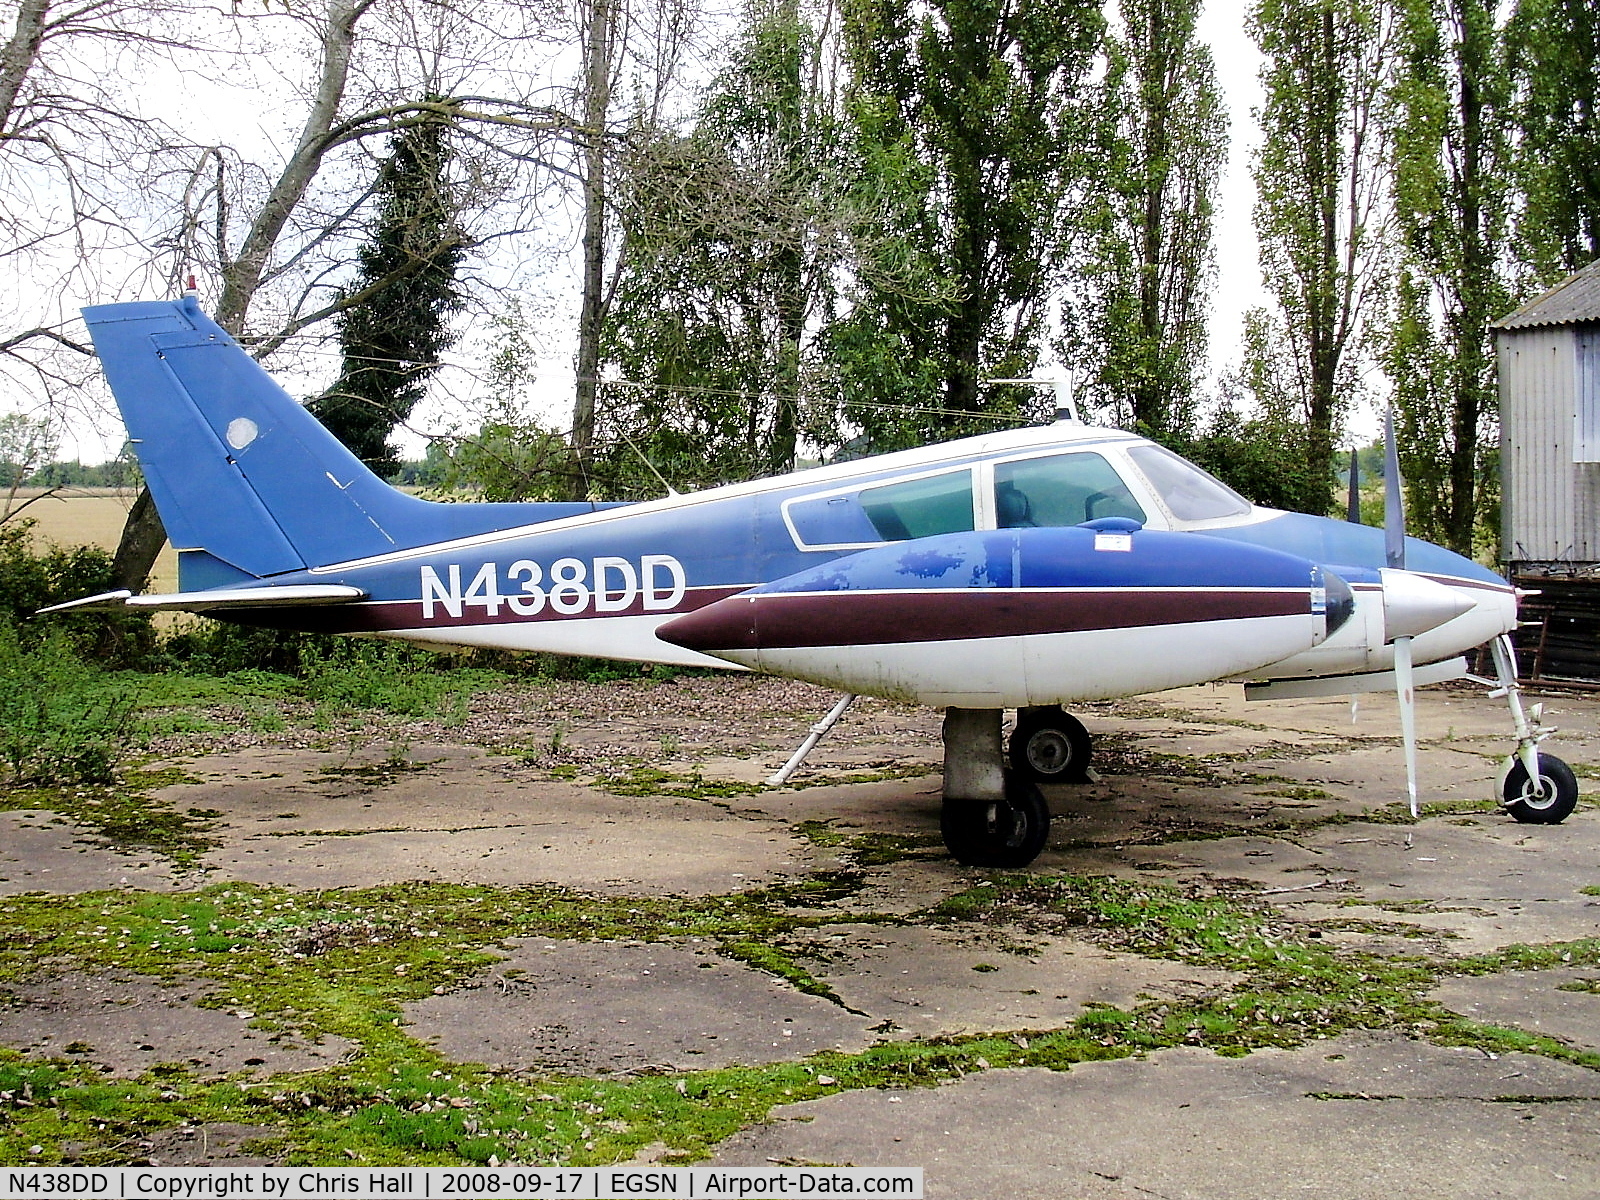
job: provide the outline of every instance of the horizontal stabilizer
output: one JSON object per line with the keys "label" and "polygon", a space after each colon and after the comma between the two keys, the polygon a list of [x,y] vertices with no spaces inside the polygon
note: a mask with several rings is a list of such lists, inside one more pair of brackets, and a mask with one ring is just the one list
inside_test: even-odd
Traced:
{"label": "horizontal stabilizer", "polygon": [[41,609],[37,615],[89,608],[129,608],[145,611],[205,612],[221,609],[256,609],[266,607],[297,607],[346,603],[366,599],[369,593],[360,588],[342,585],[282,585],[270,587],[227,588],[185,593],[134,595],[125,590],[113,591]]}
{"label": "horizontal stabilizer", "polygon": [[[1245,684],[1246,700],[1257,700],[1341,696],[1372,692],[1394,692],[1397,686],[1395,671],[1348,675]],[[1414,685],[1418,686],[1468,677],[1466,658],[1458,657],[1414,668],[1412,674]]]}

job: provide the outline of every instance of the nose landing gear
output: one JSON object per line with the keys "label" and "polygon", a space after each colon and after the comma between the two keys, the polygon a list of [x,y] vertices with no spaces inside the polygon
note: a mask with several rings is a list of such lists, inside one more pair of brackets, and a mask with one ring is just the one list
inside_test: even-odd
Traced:
{"label": "nose landing gear", "polygon": [[1516,659],[1508,636],[1502,635],[1490,644],[1497,675],[1497,685],[1489,694],[1491,698],[1507,697],[1517,738],[1517,751],[1507,758],[1500,777],[1500,799],[1507,812],[1520,823],[1558,824],[1574,811],[1578,796],[1578,786],[1573,772],[1563,760],[1538,750],[1539,743],[1556,731],[1540,724],[1542,705],[1534,705],[1530,713],[1523,708],[1516,672]]}

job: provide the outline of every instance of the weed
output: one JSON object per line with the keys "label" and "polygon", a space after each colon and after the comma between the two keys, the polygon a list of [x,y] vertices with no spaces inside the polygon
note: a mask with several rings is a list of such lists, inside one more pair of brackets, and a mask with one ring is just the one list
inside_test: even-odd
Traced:
{"label": "weed", "polygon": [[1557,990],[1578,993],[1600,995],[1600,979],[1590,978],[1580,978],[1557,985]]}
{"label": "weed", "polygon": [[24,653],[10,627],[0,625],[0,758],[16,782],[43,786],[111,783],[117,765],[140,735],[132,691],[79,660],[76,651],[64,637],[47,638],[30,653]]}
{"label": "weed", "polygon": [[797,964],[786,951],[769,943],[750,940],[725,941],[719,948],[719,953],[784,980],[800,992],[826,999],[842,1008],[853,1012],[828,985],[818,980]]}
{"label": "weed", "polygon": [[720,799],[749,795],[758,790],[760,786],[735,782],[718,782],[706,780],[697,769],[686,775],[647,765],[635,765],[618,774],[602,778],[598,784],[612,794],[623,796],[670,796],[691,799]]}

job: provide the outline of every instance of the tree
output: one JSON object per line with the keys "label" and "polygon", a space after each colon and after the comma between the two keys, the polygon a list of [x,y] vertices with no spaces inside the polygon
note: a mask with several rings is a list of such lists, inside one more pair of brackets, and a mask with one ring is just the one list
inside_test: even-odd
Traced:
{"label": "tree", "polygon": [[626,254],[606,343],[606,356],[630,386],[611,386],[603,428],[610,434],[609,470],[643,490],[659,490],[658,480],[637,469],[640,452],[676,483],[710,483],[782,472],[793,467],[802,423],[808,350],[829,315],[835,274],[850,255],[852,226],[867,224],[855,207],[839,147],[840,127],[818,58],[826,51],[794,3],[755,4],[729,64],[711,85],[689,134],[662,133],[635,146],[620,194]]}
{"label": "tree", "polygon": [[1528,266],[1534,284],[1547,285],[1600,257],[1600,15],[1587,0],[1520,0],[1505,29],[1507,84],[1513,90],[1511,124],[1521,132],[1512,159],[1522,202],[1516,225],[1519,259]]}
{"label": "tree", "polygon": [[899,255],[917,265],[909,274],[949,280],[947,296],[933,300],[865,279],[853,314],[831,336],[851,415],[876,449],[994,428],[990,417],[1038,410],[1043,402],[1022,389],[982,390],[984,375],[1013,375],[1029,370],[1038,357],[1048,301],[1073,241],[1069,208],[1088,188],[1099,97],[1091,81],[1104,25],[1098,5],[1080,0],[1049,5],[1023,0],[851,0],[845,7],[846,44],[856,80],[851,102],[862,157],[872,176],[915,203],[898,205]]}
{"label": "tree", "polygon": [[190,0],[0,0],[0,392],[30,415],[43,414],[58,423],[80,405],[96,372],[92,349],[71,329],[72,297],[88,294],[105,301],[123,287],[138,287],[147,278],[152,259],[137,231],[138,174],[146,163],[160,159],[171,130],[144,109],[137,92],[123,83],[127,67],[154,54],[179,54],[190,48],[173,30],[190,37],[198,5]]}
{"label": "tree", "polygon": [[49,417],[37,417],[18,412],[0,414],[0,525],[26,506],[27,501],[20,505],[16,501],[18,490],[38,468],[52,459],[59,447],[59,431]]}
{"label": "tree", "polygon": [[[478,153],[510,163],[543,165],[551,156],[544,144],[575,127],[569,116],[527,97],[486,95],[472,84],[492,75],[504,83],[503,57],[510,35],[495,19],[517,20],[536,10],[509,4],[462,19],[458,6],[443,3],[416,11],[382,8],[375,0],[312,0],[279,16],[306,44],[312,69],[302,81],[304,109],[292,149],[276,165],[252,165],[232,147],[189,145],[193,158],[185,170],[162,177],[178,194],[164,239],[181,274],[196,265],[221,283],[213,309],[217,322],[264,359],[297,335],[343,312],[383,282],[355,292],[336,283],[359,229],[360,198],[352,202],[343,172],[365,141],[445,119],[474,132],[470,140]],[[166,537],[147,491],[132,506],[116,558],[118,586],[139,587]],[[503,194],[521,194],[512,173],[482,169],[474,175]],[[252,314],[262,293],[272,293],[275,311],[252,333]],[[473,95],[471,103],[414,98],[429,95]],[[494,197],[478,196],[472,202],[480,211],[489,208]],[[520,221],[511,216],[499,232],[509,233]],[[357,61],[364,44],[370,60]]]}
{"label": "tree", "polygon": [[1258,115],[1264,136],[1253,166],[1259,196],[1255,212],[1265,282],[1277,301],[1270,340],[1287,343],[1301,418],[1306,425],[1308,465],[1319,484],[1310,499],[1312,511],[1327,512],[1333,504],[1333,459],[1337,429],[1360,387],[1362,357],[1387,275],[1391,237],[1386,206],[1387,150],[1381,107],[1386,97],[1393,24],[1377,0],[1257,0],[1249,15],[1250,28],[1266,59],[1260,75],[1266,97]]}
{"label": "tree", "polygon": [[580,138],[582,205],[582,272],[572,436],[573,453],[580,472],[586,473],[593,454],[602,338],[610,297],[606,284],[610,206],[608,168],[611,149],[606,144],[618,59],[620,24],[625,9],[624,0],[584,0],[579,9],[583,28],[582,128]]}
{"label": "tree", "polygon": [[1083,275],[1095,293],[1086,343],[1073,357],[1095,363],[1085,397],[1146,432],[1160,434],[1184,429],[1193,417],[1194,391],[1206,357],[1206,283],[1212,272],[1211,214],[1226,146],[1227,124],[1209,49],[1195,38],[1199,0],[1121,0],[1119,25],[1109,42],[1107,184],[1094,208],[1098,239]]}
{"label": "tree", "polygon": [[1404,264],[1397,287],[1395,321],[1386,356],[1400,414],[1397,434],[1407,481],[1408,516],[1416,533],[1471,556],[1480,523],[1491,539],[1498,524],[1488,502],[1494,495],[1492,441],[1497,404],[1495,368],[1489,324],[1509,311],[1512,297],[1500,270],[1507,239],[1510,88],[1494,0],[1407,0],[1400,5],[1402,64],[1397,90],[1398,127],[1394,200],[1403,238]]}
{"label": "tree", "polygon": [[1317,512],[1328,485],[1324,473],[1312,466],[1308,452],[1309,435],[1286,341],[1275,336],[1271,313],[1258,307],[1245,315],[1242,364],[1220,376],[1218,401],[1195,427],[1165,434],[1161,440],[1222,479],[1255,503],[1289,510]]}
{"label": "tree", "polygon": [[359,249],[357,277],[344,293],[362,297],[336,317],[344,363],[340,378],[309,406],[314,415],[375,472],[386,476],[398,469],[399,460],[387,439],[422,397],[443,353],[455,339],[446,322],[464,303],[456,273],[469,242],[457,221],[454,186],[449,176],[451,124],[444,117],[434,117],[395,134],[377,171],[377,203],[366,243]]}
{"label": "tree", "polygon": [[[665,127],[668,111],[677,100],[683,59],[694,38],[700,17],[698,0],[580,0],[576,7],[576,34],[582,46],[581,81],[575,88],[571,107],[579,116],[574,139],[575,156],[571,169],[580,191],[580,310],[578,316],[572,432],[574,496],[583,498],[590,490],[597,425],[603,418],[598,405],[601,367],[610,316],[626,264],[628,232],[619,220],[615,175],[640,142],[650,143]],[[631,77],[631,94],[625,94],[619,82],[626,69]]]}

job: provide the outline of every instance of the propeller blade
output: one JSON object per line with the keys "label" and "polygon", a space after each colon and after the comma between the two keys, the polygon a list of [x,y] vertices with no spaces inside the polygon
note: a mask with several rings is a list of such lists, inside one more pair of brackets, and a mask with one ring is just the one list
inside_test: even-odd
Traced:
{"label": "propeller blade", "polygon": [[1405,522],[1404,503],[1394,425],[1394,413],[1391,407],[1385,415],[1385,523],[1386,563],[1389,568],[1405,569]]}
{"label": "propeller blade", "polygon": [[1347,503],[1347,522],[1362,524],[1360,505],[1360,476],[1358,450],[1352,448],[1350,455],[1349,479]]}
{"label": "propeller blade", "polygon": [[1394,639],[1396,685],[1407,778],[1407,788],[1410,812],[1413,819],[1419,816],[1417,785],[1417,751],[1416,747],[1412,647],[1412,637],[1407,636]]}

